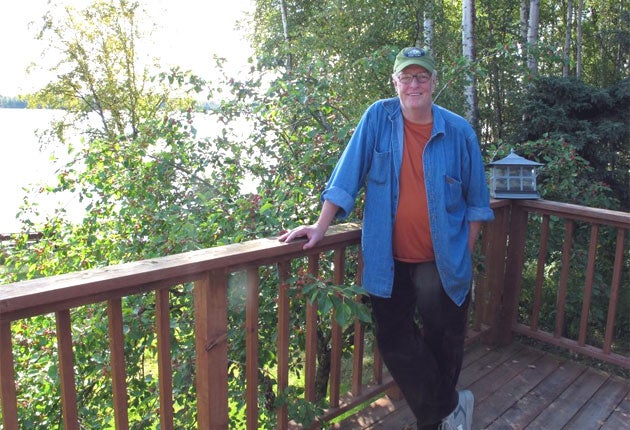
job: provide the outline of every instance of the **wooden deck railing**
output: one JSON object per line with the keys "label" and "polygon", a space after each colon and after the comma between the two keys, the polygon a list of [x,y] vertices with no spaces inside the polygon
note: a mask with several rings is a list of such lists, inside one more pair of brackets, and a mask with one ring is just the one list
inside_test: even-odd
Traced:
{"label": "wooden deck railing", "polygon": [[[630,283],[628,270],[629,250],[626,238],[630,225],[630,213],[606,210],[542,200],[528,200],[516,201],[502,200],[493,202],[496,220],[487,226],[484,246],[485,276],[481,276],[480,289],[486,303],[481,320],[493,328],[488,340],[501,344],[508,344],[515,333],[630,369],[628,353],[630,339],[614,339],[615,323],[619,316],[618,308],[620,304],[629,305]],[[595,274],[601,275],[597,262],[610,265],[610,279],[599,280],[597,287],[601,295],[608,298],[605,324],[598,324],[592,312]],[[545,289],[555,297],[553,309],[553,327],[545,329],[541,324]],[[538,245],[535,267],[530,267],[528,276],[524,275],[525,251],[532,248],[531,243]],[[552,252],[561,256],[561,266],[555,280],[549,273],[548,260]],[[568,317],[579,320],[578,330],[567,330]],[[614,254],[613,261],[598,261],[598,253]],[[614,238],[614,253],[602,248],[611,242],[610,237]],[[549,249],[552,239],[561,244],[561,249]],[[586,258],[575,259],[577,249],[587,253]],[[603,242],[600,232],[607,228],[608,242]],[[613,345],[617,342],[626,344],[618,346],[624,353],[614,352]],[[579,309],[567,314],[569,302]],[[524,279],[530,280],[527,290],[523,287]],[[552,233],[563,230],[562,239]],[[579,285],[569,283],[570,279],[579,279]],[[569,332],[578,332],[572,338]],[[529,238],[530,247],[525,246]]]}
{"label": "wooden deck railing", "polygon": [[[109,331],[113,404],[116,429],[129,429],[124,349],[122,297],[154,292],[159,381],[160,429],[173,429],[173,373],[171,365],[169,288],[183,283],[194,282],[197,411],[198,429],[228,429],[228,317],[227,313],[228,279],[231,273],[245,271],[247,275],[246,349],[247,389],[244,395],[247,405],[247,429],[258,429],[258,309],[259,267],[275,266],[279,272],[278,299],[278,390],[282,392],[289,382],[289,294],[292,260],[307,258],[309,275],[318,276],[320,259],[325,251],[333,252],[334,282],[338,284],[357,281],[345,279],[345,257],[350,252],[357,257],[360,240],[360,226],[347,224],[332,227],[318,247],[305,254],[301,249],[303,242],[284,244],[274,239],[264,239],[98,269],[0,286],[0,375],[2,418],[5,429],[19,429],[11,326],[12,322],[33,316],[55,313],[64,424],[64,429],[80,429],[78,412],[75,368],[71,330],[72,309],[94,303],[106,302]],[[344,400],[340,388],[341,332],[338,327],[333,327],[333,344],[330,389],[330,408],[327,416],[334,416],[388,388],[391,384],[382,375],[382,365],[377,357],[375,364],[375,382],[369,385],[363,383],[363,329],[357,322],[355,332],[352,384],[353,396]],[[306,400],[314,400],[317,338],[317,310],[313,304],[306,307],[305,394]],[[288,428],[287,407],[278,410],[278,428]]]}
{"label": "wooden deck railing", "polygon": [[[228,307],[228,279],[231,273],[245,271],[247,279],[246,332],[246,379],[247,429],[258,429],[258,313],[259,269],[272,266],[278,271],[277,300],[278,317],[277,386],[279,392],[289,385],[289,289],[293,288],[291,262],[296,259],[307,259],[308,273],[317,278],[322,260],[332,253],[333,283],[356,282],[346,278],[346,256],[359,257],[360,225],[346,224],[332,227],[317,248],[305,253],[301,250],[302,242],[283,244],[274,239],[264,239],[98,269],[0,286],[0,396],[4,429],[19,429],[11,323],[36,315],[55,313],[61,390],[64,429],[80,429],[80,421],[77,404],[76,375],[71,328],[73,308],[94,303],[107,303],[113,407],[116,429],[129,429],[125,364],[122,301],[125,297],[149,292],[155,294],[155,311],[159,381],[160,429],[173,429],[173,371],[171,361],[170,287],[193,281],[195,324],[197,419],[199,429],[228,429]],[[472,333],[493,342],[510,342],[513,333],[519,333],[630,368],[630,358],[614,351],[614,323],[622,281],[626,232],[630,227],[630,214],[541,201],[504,201],[492,201],[497,219],[484,229],[480,274],[477,278]],[[363,361],[365,350],[363,326],[355,322],[350,393],[341,393],[341,329],[333,323],[328,407],[322,419],[335,417],[390,388],[393,384],[384,374],[378,352],[374,351],[373,380],[365,383]],[[617,231],[617,245],[610,288],[610,302],[602,347],[587,344],[587,328],[596,250],[597,232],[601,226],[609,226]],[[587,223],[593,229],[586,273],[586,281],[579,335],[575,340],[566,338],[562,329],[566,315],[566,292],[570,258],[571,242],[576,222]],[[566,225],[555,329],[552,334],[544,331],[538,325],[551,218],[563,219]],[[539,257],[533,307],[529,325],[519,322],[519,295],[521,291],[528,221],[542,215]],[[314,400],[317,339],[317,304],[306,305],[305,399]],[[288,429],[287,407],[278,409],[278,429]]]}

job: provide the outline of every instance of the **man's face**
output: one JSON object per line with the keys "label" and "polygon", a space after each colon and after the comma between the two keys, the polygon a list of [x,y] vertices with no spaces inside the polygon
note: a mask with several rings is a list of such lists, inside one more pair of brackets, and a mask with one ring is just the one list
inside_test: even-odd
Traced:
{"label": "man's face", "polygon": [[432,103],[432,95],[436,85],[436,79],[427,70],[420,66],[416,65],[411,65],[402,70],[401,72],[393,77],[393,83],[402,105],[403,111],[423,110],[429,108]]}

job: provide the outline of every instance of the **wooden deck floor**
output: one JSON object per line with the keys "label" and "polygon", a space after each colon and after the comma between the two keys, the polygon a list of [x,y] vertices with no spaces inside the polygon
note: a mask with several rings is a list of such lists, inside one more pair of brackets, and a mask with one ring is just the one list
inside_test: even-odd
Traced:
{"label": "wooden deck floor", "polygon": [[[578,430],[604,429],[611,430],[630,429],[630,380],[605,373],[515,342],[508,347],[493,349],[480,345],[471,346],[466,352],[463,371],[460,377],[460,386],[471,390],[475,396],[475,406],[473,420],[473,429],[510,429],[553,430],[557,429]],[[335,427],[339,429],[355,429],[388,430],[416,429],[415,420],[404,400],[392,401],[386,397],[378,400],[360,414],[349,418]]]}

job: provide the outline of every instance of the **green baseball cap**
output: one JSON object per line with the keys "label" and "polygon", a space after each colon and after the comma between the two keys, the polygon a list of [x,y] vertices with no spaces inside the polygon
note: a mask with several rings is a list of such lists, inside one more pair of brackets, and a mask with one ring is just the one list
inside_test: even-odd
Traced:
{"label": "green baseball cap", "polygon": [[396,57],[393,68],[393,72],[397,73],[401,71],[405,68],[411,65],[417,65],[426,69],[429,73],[433,73],[435,69],[435,62],[431,55],[429,48],[408,47],[401,50]]}

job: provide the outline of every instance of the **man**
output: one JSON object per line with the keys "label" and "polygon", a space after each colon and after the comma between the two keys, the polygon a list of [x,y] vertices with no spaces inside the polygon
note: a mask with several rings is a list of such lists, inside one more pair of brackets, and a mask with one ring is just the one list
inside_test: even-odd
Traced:
{"label": "man", "polygon": [[377,342],[385,363],[416,417],[419,429],[471,429],[474,398],[470,391],[457,392],[456,386],[461,368],[472,277],[471,254],[482,222],[493,219],[482,159],[474,130],[463,118],[433,103],[432,96],[437,83],[434,59],[428,49],[409,47],[400,51],[395,60],[392,79],[398,97],[377,101],[366,110],[334,170],[322,195],[323,206],[317,223],[299,227],[280,236],[279,240],[287,242],[300,237],[307,237],[304,249],[311,248],[322,238],[333,219],[346,217],[352,210],[360,188],[366,186],[365,207],[363,216],[362,247],[364,263],[363,286],[370,295]]}

